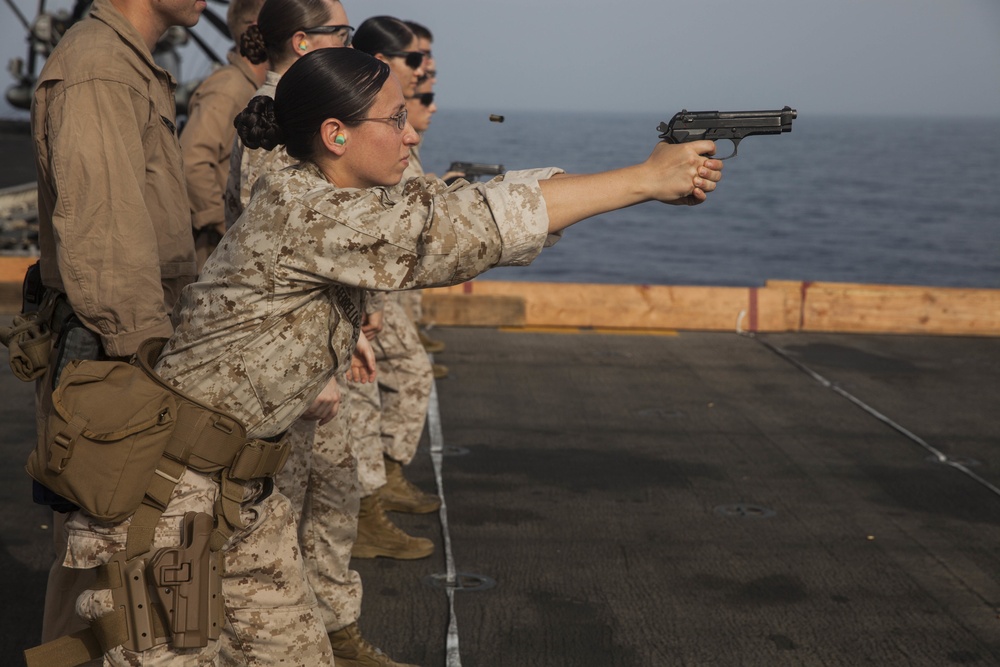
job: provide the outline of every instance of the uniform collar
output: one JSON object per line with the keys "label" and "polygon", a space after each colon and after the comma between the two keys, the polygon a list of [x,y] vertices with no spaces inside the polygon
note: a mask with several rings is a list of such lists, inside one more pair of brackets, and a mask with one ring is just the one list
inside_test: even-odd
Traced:
{"label": "uniform collar", "polygon": [[170,72],[156,64],[143,39],[138,31],[114,6],[110,0],[94,0],[89,16],[106,24],[120,36],[124,42],[132,48],[154,72],[161,74],[167,78],[171,86],[175,86],[176,82]]}
{"label": "uniform collar", "polygon": [[236,68],[255,88],[259,86],[254,73],[246,59],[241,56],[236,49],[231,49],[227,54],[227,59],[228,63]]}

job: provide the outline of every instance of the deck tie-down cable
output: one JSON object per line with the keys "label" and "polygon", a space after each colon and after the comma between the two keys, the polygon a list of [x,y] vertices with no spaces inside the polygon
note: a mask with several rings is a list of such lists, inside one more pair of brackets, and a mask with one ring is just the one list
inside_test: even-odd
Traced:
{"label": "deck tie-down cable", "polygon": [[1000,496],[1000,488],[993,484],[976,473],[961,461],[950,458],[943,452],[912,432],[883,414],[805,365],[780,348],[758,337],[752,332],[743,330],[741,326],[744,313],[742,311],[737,322],[736,333],[756,341],[811,377],[821,385],[833,391],[854,404],[875,418],[892,428],[920,446],[932,455],[937,463],[949,466],[963,473],[996,495]]}
{"label": "deck tie-down cable", "polygon": [[[432,381],[427,417],[431,457],[433,463],[438,493],[441,502],[439,513],[442,529],[446,569],[445,587],[449,605],[449,620],[446,638],[446,667],[460,667],[459,637],[454,602],[454,594],[456,586],[456,573],[452,551],[450,534],[447,516],[447,507],[443,486],[442,461],[444,448],[436,381]],[[430,360],[433,364],[433,356],[429,354]]]}

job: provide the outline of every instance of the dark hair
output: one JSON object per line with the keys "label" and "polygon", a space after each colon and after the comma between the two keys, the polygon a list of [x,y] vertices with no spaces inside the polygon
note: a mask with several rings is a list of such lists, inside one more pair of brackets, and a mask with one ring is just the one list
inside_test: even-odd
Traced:
{"label": "dark hair", "polygon": [[286,55],[285,50],[286,44],[297,31],[322,25],[331,17],[326,0],[265,0],[259,12],[256,25],[251,25],[244,33],[240,43],[240,53],[256,64],[269,60],[279,63]]}
{"label": "dark hair", "polygon": [[364,52],[348,48],[326,48],[312,51],[298,59],[281,77],[273,100],[266,96],[255,96],[233,122],[244,145],[250,149],[262,148],[270,150],[283,143],[291,157],[301,160],[312,159],[315,148],[314,140],[321,125],[327,118],[337,118],[350,127],[366,115],[390,74],[389,66]]}
{"label": "dark hair", "polygon": [[400,20],[390,16],[376,16],[365,20],[359,27],[354,35],[352,44],[356,50],[362,51],[373,56],[380,53],[401,52],[406,50],[415,38],[414,34],[406,24]]}
{"label": "dark hair", "polygon": [[413,21],[405,20],[404,23],[414,34],[419,39],[424,39],[433,43],[433,35],[429,29],[421,24]]}

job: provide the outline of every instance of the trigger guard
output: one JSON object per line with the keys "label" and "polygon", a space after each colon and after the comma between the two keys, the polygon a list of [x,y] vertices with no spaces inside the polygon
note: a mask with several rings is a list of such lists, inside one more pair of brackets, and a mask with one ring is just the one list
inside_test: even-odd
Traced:
{"label": "trigger guard", "polygon": [[725,157],[719,157],[715,155],[710,156],[714,159],[717,159],[721,161],[727,160],[737,155],[739,142],[742,140],[740,139],[727,138],[726,140],[730,141],[733,145],[733,152],[729,155]]}

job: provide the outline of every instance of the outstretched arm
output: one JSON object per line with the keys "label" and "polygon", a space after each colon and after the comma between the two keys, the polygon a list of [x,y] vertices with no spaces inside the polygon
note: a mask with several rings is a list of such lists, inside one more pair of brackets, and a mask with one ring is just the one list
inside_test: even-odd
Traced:
{"label": "outstretched arm", "polygon": [[539,182],[549,217],[549,233],[556,232],[589,217],[639,203],[655,200],[673,204],[695,205],[705,200],[721,178],[722,161],[709,158],[716,150],[712,141],[699,141],[682,144],[658,143],[649,158],[643,163],[602,173],[585,175],[564,175]]}

